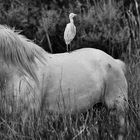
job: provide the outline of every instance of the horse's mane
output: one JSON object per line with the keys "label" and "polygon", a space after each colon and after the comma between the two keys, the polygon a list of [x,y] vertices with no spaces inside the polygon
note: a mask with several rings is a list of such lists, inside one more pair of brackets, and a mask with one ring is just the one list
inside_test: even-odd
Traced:
{"label": "horse's mane", "polygon": [[33,67],[35,63],[35,58],[39,59],[41,61],[43,57],[44,60],[43,53],[43,49],[34,43],[33,42],[22,35],[18,34],[20,33],[16,31],[15,30],[10,28],[6,26],[0,25],[0,59],[5,63],[9,65],[12,65],[19,68],[22,72],[26,72],[27,73],[36,81],[38,81],[38,79],[36,75],[34,67]]}

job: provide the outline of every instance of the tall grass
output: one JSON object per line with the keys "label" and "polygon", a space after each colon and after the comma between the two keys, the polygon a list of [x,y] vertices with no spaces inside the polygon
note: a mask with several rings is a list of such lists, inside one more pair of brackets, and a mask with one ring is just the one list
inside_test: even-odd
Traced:
{"label": "tall grass", "polygon": [[[96,47],[105,50],[109,53],[113,55],[117,49],[120,54],[119,57],[123,56],[123,58],[127,64],[127,73],[126,75],[128,83],[129,105],[129,109],[126,115],[126,119],[129,124],[125,135],[125,139],[130,140],[140,140],[140,71],[139,59],[140,33],[140,19],[139,21],[140,16],[137,12],[137,16],[134,15],[132,9],[126,12],[127,18],[123,12],[125,11],[119,10],[123,7],[122,3],[118,3],[114,1],[108,1],[102,0],[101,2],[97,2],[93,0],[94,4],[92,6],[88,0],[85,6],[85,9],[81,10],[82,3],[79,1],[77,1],[76,9],[71,5],[69,10],[65,8],[65,14],[59,13],[55,11],[42,10],[42,17],[38,22],[39,25],[38,30],[38,34],[41,35],[45,32],[50,37],[56,34],[56,30],[61,29],[59,33],[61,40],[63,39],[63,31],[68,20],[68,13],[72,11],[79,13],[78,20],[77,18],[75,22],[77,29],[77,35],[73,43],[73,49],[84,47]],[[0,71],[0,139],[7,140],[39,140],[37,139],[43,140],[47,139],[48,140],[66,140],[70,139],[81,140],[88,140],[95,139],[93,140],[110,139],[116,139],[119,125],[118,124],[117,115],[113,114],[103,106],[99,107],[92,108],[83,113],[78,113],[74,115],[71,114],[67,115],[66,114],[60,115],[51,113],[46,109],[46,105],[42,98],[41,105],[37,112],[35,110],[31,110],[28,114],[25,120],[23,119],[24,109],[28,108],[28,105],[22,107],[22,101],[20,106],[16,105],[16,100],[12,92],[5,93],[4,88],[9,77],[5,77],[7,74]],[[15,9],[8,11],[9,20],[17,19],[20,23],[18,16],[14,18],[16,12],[18,8],[17,6]],[[51,43],[50,49],[54,50],[53,49],[53,42],[49,39]],[[26,16],[26,12],[20,15]],[[19,10],[23,13],[25,6],[22,11],[21,9]],[[138,12],[137,8],[135,7],[137,11]]]}

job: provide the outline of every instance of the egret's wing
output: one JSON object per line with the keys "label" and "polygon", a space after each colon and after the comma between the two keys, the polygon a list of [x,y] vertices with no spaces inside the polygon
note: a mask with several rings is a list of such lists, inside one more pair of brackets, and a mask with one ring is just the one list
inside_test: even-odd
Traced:
{"label": "egret's wing", "polygon": [[72,23],[71,28],[72,40],[73,40],[76,34],[76,28],[74,24],[73,25]]}
{"label": "egret's wing", "polygon": [[66,44],[69,44],[70,42],[70,24],[71,23],[67,24],[64,32],[64,39]]}
{"label": "egret's wing", "polygon": [[64,37],[66,44],[69,44],[74,38],[76,34],[76,29],[74,25],[70,23],[68,24],[67,25],[64,32]]}

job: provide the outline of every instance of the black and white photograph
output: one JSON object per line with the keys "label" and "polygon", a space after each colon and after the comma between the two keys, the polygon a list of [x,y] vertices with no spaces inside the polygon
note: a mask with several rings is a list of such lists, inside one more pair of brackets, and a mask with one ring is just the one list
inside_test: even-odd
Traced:
{"label": "black and white photograph", "polygon": [[0,0],[0,140],[140,140],[140,0]]}

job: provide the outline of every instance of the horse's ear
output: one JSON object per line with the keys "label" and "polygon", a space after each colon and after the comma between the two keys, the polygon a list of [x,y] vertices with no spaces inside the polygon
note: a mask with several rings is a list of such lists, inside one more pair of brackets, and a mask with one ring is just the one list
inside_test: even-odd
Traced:
{"label": "horse's ear", "polygon": [[7,27],[0,25],[0,59],[4,61],[4,63],[9,64],[7,65],[12,65],[20,69],[22,72],[27,73],[28,73],[37,83],[38,79],[36,75],[34,65],[35,67],[35,58],[36,58],[40,60],[44,57],[43,56],[42,49],[31,41],[26,38],[23,36],[18,34],[18,33],[11,29]]}

